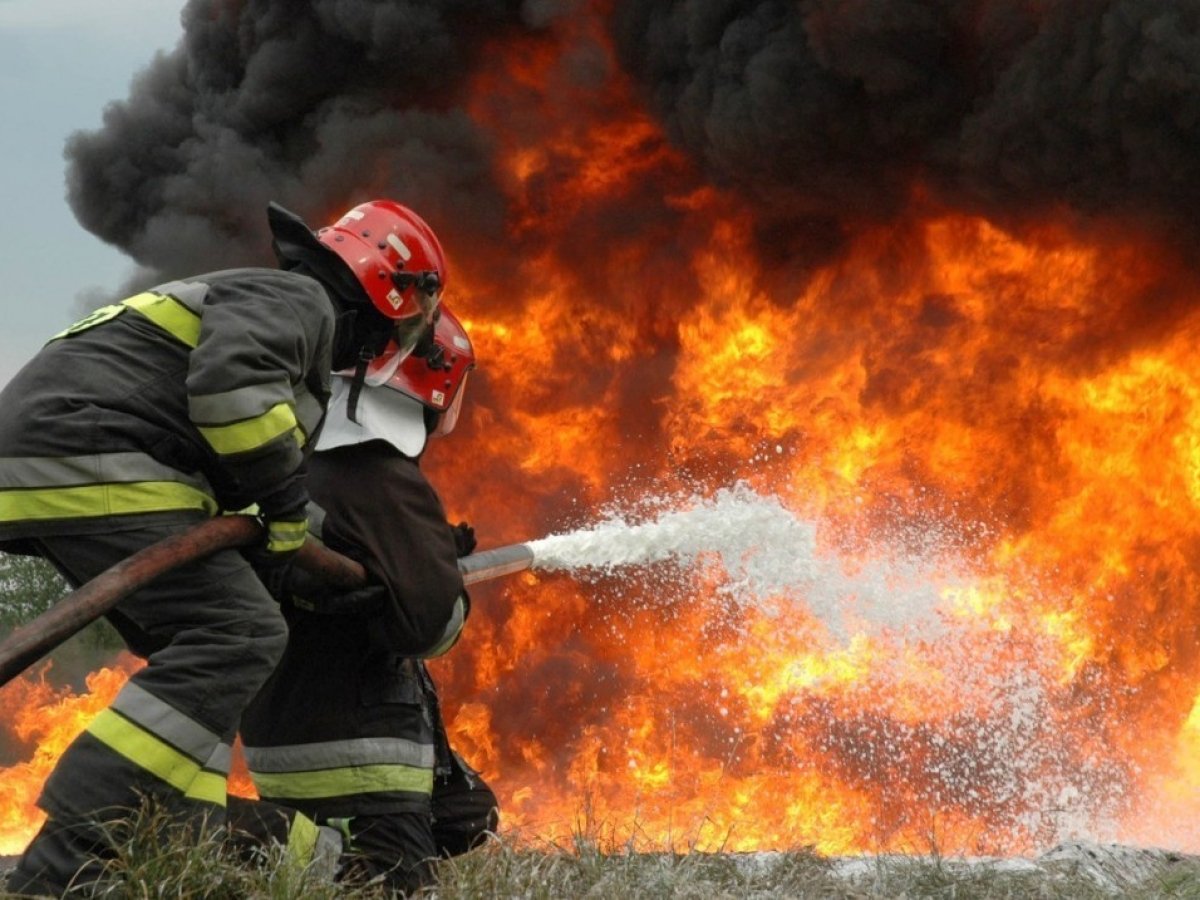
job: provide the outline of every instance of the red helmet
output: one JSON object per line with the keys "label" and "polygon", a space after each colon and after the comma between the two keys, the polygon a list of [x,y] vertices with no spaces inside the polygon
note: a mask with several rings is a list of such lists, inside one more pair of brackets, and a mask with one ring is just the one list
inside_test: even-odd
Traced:
{"label": "red helmet", "polygon": [[424,406],[441,414],[433,434],[438,437],[448,434],[455,428],[460,413],[468,373],[475,367],[476,359],[470,339],[459,321],[449,309],[443,306],[439,312],[428,350],[420,349],[404,359],[386,385],[421,402]]}
{"label": "red helmet", "polygon": [[352,272],[377,310],[386,317],[397,321],[395,336],[397,348],[404,354],[408,353],[432,320],[446,283],[447,273],[445,256],[437,237],[425,221],[409,208],[390,200],[374,200],[355,206],[331,226],[319,229],[317,239],[342,259]]}

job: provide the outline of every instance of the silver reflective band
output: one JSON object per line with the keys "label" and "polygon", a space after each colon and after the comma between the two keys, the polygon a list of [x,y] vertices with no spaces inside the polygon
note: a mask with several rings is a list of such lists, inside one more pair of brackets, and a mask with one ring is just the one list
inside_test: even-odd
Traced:
{"label": "silver reflective band", "polygon": [[385,764],[399,764],[430,769],[434,764],[434,746],[399,738],[376,737],[272,747],[243,747],[249,769],[262,773],[293,772]]}
{"label": "silver reflective band", "polygon": [[227,772],[230,760],[229,745],[222,746],[221,737],[131,681],[126,683],[112,703],[110,707],[200,763],[207,764],[221,772]]}

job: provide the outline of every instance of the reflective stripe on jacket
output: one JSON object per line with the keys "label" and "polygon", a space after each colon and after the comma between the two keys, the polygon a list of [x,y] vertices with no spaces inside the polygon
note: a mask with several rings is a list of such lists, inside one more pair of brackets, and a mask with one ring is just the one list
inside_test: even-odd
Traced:
{"label": "reflective stripe on jacket", "polygon": [[322,286],[307,276],[270,269],[234,269],[168,283],[96,311],[53,338],[0,392],[0,539],[117,528],[122,517],[146,515],[209,516],[221,509],[240,509],[285,487],[299,477],[305,446],[318,430],[328,396],[335,311]]}

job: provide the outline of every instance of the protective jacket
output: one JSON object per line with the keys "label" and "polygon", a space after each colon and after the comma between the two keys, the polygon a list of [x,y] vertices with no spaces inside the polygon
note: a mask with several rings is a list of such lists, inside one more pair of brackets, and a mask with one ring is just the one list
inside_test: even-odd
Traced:
{"label": "protective jacket", "polygon": [[[58,335],[0,392],[0,542],[47,535],[97,533],[144,526],[148,521],[186,521],[240,508],[291,491],[302,477],[303,448],[318,429],[328,397],[335,310],[324,288],[314,279],[294,272],[248,268],[221,271],[165,284],[95,312]],[[0,546],[21,549],[18,541]]]}
{"label": "protective jacket", "polygon": [[332,604],[300,597],[285,606],[290,638],[282,661],[243,715],[241,733],[248,765],[260,797],[319,818],[429,811],[435,771],[438,716],[435,696],[419,659],[444,653],[459,636],[467,606],[454,540],[442,503],[413,460],[380,439],[318,452],[309,460],[308,489],[324,516],[309,514],[310,526],[329,547],[360,559],[378,586],[356,596],[335,598]]}
{"label": "protective jacket", "polygon": [[[319,282],[298,273],[240,268],[172,282],[97,311],[56,337],[0,392],[0,541],[4,548],[39,553],[76,587],[151,544],[182,532],[191,520],[254,503],[285,513],[293,501],[303,505],[303,447],[320,426],[326,401],[335,325],[334,304]],[[286,627],[277,605],[242,554],[229,549],[172,570],[122,600],[107,615],[132,651],[148,661],[64,751],[37,801],[50,818],[10,874],[8,887],[16,892],[61,895],[93,853],[106,853],[100,823],[151,799],[178,817],[219,825],[225,817],[226,777],[240,712],[277,663],[286,643]]]}

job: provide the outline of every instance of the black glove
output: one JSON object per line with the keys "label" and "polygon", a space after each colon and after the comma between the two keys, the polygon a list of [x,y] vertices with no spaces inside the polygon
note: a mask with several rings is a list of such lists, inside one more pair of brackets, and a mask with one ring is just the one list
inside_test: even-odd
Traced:
{"label": "black glove", "polygon": [[[381,611],[390,598],[390,590],[367,570],[367,582],[361,587],[348,589],[332,584],[318,571],[312,571],[289,565],[285,567],[286,575],[279,580],[279,591],[272,590],[272,595],[278,600],[312,613],[336,615],[368,615]],[[344,551],[344,555],[361,563],[362,554],[352,551]]]}
{"label": "black glove", "polygon": [[254,567],[260,579],[275,599],[283,599],[288,593],[287,583],[292,561],[306,540],[308,519],[307,510],[308,497],[302,479],[295,479],[286,488],[258,502],[259,515],[263,525],[263,538],[260,544],[247,549],[244,554]]}
{"label": "black glove", "polygon": [[293,606],[313,613],[325,615],[370,615],[382,611],[390,596],[387,586],[377,583],[370,583],[363,587],[348,591],[329,588],[311,589],[298,584],[300,572],[296,570],[287,584],[288,600]]}
{"label": "black glove", "polygon": [[461,522],[451,528],[456,549],[456,553],[459,558],[470,555],[475,549],[477,545],[474,529],[467,522]]}
{"label": "black glove", "polygon": [[258,559],[250,559],[256,574],[273,598],[281,603],[288,599],[291,593],[289,584],[293,569],[291,561],[275,562],[271,564],[264,564]]}

